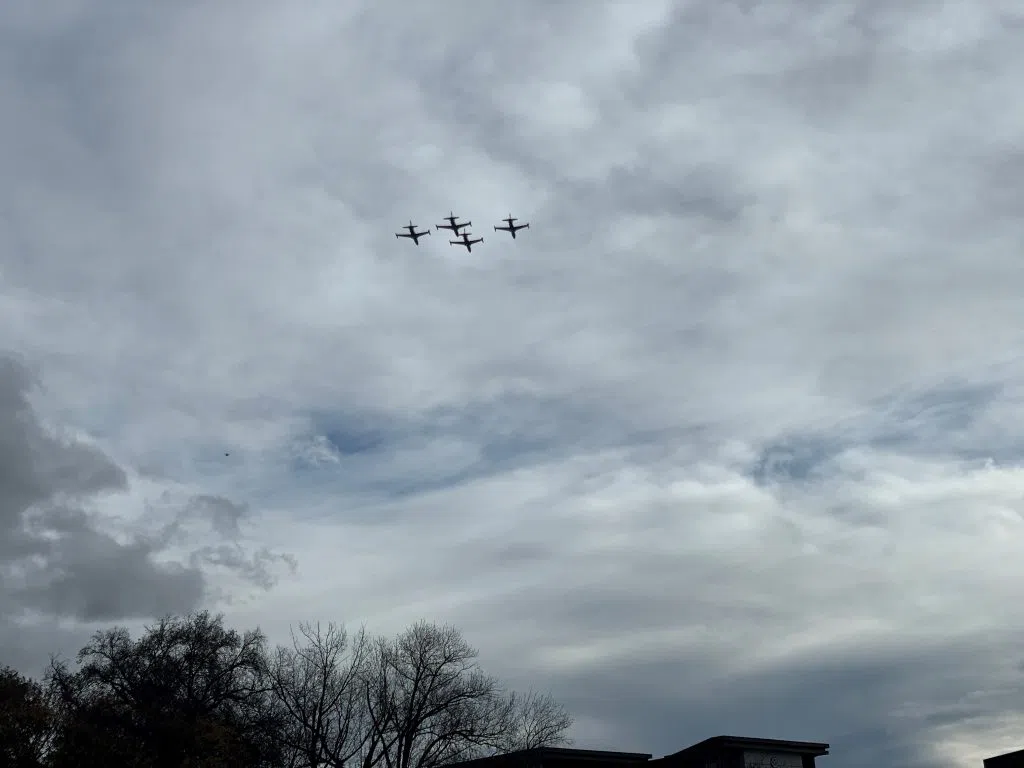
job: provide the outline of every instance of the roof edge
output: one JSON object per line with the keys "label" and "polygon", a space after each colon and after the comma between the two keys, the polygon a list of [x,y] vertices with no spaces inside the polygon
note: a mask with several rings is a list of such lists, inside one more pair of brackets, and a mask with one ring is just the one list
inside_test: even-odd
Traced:
{"label": "roof edge", "polygon": [[[613,759],[636,761],[646,761],[652,759],[653,753],[643,753],[569,748],[545,747],[535,750],[542,753],[570,757]],[[524,750],[527,752],[532,750]]]}
{"label": "roof edge", "polygon": [[579,760],[587,760],[637,763],[646,762],[652,759],[653,755],[649,753],[644,753],[598,750],[558,747],[538,747],[451,763],[445,768],[455,768],[461,765],[479,765],[505,762],[520,757],[534,756],[541,757],[545,756],[567,758]]}
{"label": "roof edge", "polygon": [[706,745],[714,744],[728,747],[752,749],[778,750],[794,753],[821,756],[829,754],[830,744],[821,742],[816,742],[722,735],[707,739],[683,751]]}

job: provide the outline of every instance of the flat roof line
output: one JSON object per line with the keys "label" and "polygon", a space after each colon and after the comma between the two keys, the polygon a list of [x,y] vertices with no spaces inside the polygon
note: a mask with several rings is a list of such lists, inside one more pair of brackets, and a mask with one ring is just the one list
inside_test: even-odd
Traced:
{"label": "flat roof line", "polygon": [[812,754],[816,756],[823,756],[829,753],[830,745],[826,743],[745,737],[723,735],[710,738],[665,757],[670,757],[697,750],[703,747],[714,745],[729,747],[756,749],[774,749],[802,754]]}

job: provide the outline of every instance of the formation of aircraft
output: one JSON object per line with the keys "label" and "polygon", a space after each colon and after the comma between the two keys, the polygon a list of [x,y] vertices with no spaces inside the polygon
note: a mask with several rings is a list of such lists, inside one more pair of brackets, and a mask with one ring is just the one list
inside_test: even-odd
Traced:
{"label": "formation of aircraft", "polygon": [[403,227],[409,231],[406,233],[395,233],[396,238],[408,238],[413,240],[414,244],[418,245],[420,237],[432,234],[428,229],[420,232],[415,232],[415,226],[410,220],[409,224]]}
{"label": "formation of aircraft", "polygon": [[[484,242],[483,237],[473,239],[470,230],[472,221],[458,222],[459,217],[450,211],[449,215],[444,218],[447,223],[435,225],[435,230],[450,230],[457,239],[449,240],[450,245],[464,246],[470,254],[473,245]],[[530,227],[530,223],[516,224],[517,219],[510,214],[507,218],[502,220],[507,226],[494,226],[494,231],[507,231],[515,240],[517,232]],[[410,220],[409,224],[404,226],[406,233],[396,233],[396,238],[409,238],[418,246],[420,237],[431,234],[429,229],[417,233],[414,223]]]}

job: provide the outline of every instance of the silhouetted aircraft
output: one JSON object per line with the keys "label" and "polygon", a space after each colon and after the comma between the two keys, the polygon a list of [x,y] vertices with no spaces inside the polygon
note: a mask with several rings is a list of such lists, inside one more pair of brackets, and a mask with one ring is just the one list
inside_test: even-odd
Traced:
{"label": "silhouetted aircraft", "polygon": [[469,239],[469,232],[460,232],[461,240],[448,241],[453,245],[458,245],[466,247],[467,251],[471,253],[473,244],[479,243],[483,243],[483,238],[473,239]]}
{"label": "silhouetted aircraft", "polygon": [[418,245],[418,241],[420,237],[431,234],[429,230],[419,232],[415,232],[415,228],[410,219],[410,223],[403,228],[408,229],[408,233],[396,233],[396,238],[407,238],[412,239],[415,244]]}
{"label": "silhouetted aircraft", "polygon": [[518,225],[513,224],[517,219],[513,217],[509,213],[509,217],[502,220],[509,225],[504,227],[495,226],[494,231],[506,231],[510,233],[514,240],[516,237],[516,232],[525,228],[529,228],[530,224],[529,223]]}
{"label": "silhouetted aircraft", "polygon": [[472,225],[471,221],[460,224],[456,222],[457,217],[451,211],[448,217],[444,217],[448,223],[440,225],[436,225],[436,229],[445,229],[450,230],[457,236],[459,235],[461,230]]}

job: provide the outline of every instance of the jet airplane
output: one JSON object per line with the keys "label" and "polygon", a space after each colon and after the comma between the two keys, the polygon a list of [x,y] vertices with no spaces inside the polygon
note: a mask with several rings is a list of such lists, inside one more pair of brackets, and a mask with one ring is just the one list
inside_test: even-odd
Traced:
{"label": "jet airplane", "polygon": [[466,232],[460,233],[461,240],[455,240],[449,241],[451,245],[459,245],[467,248],[467,252],[472,253],[472,244],[483,243],[483,238],[470,239],[470,233]]}
{"label": "jet airplane", "polygon": [[415,226],[410,220],[409,224],[403,227],[408,230],[408,233],[395,233],[396,238],[408,238],[413,240],[414,244],[418,245],[419,238],[423,236],[431,234],[429,230],[425,230],[421,232],[415,232]]}
{"label": "jet airplane", "polygon": [[525,228],[529,228],[530,224],[528,223],[517,225],[513,223],[518,220],[510,215],[506,218],[502,220],[508,224],[504,227],[495,226],[494,231],[508,231],[515,240],[516,236],[516,232]]}
{"label": "jet airplane", "polygon": [[442,217],[447,220],[448,224],[436,225],[436,230],[445,229],[450,230],[457,236],[461,235],[461,230],[470,226],[473,222],[469,221],[462,223],[456,223],[457,216],[456,216],[452,212],[446,217]]}

